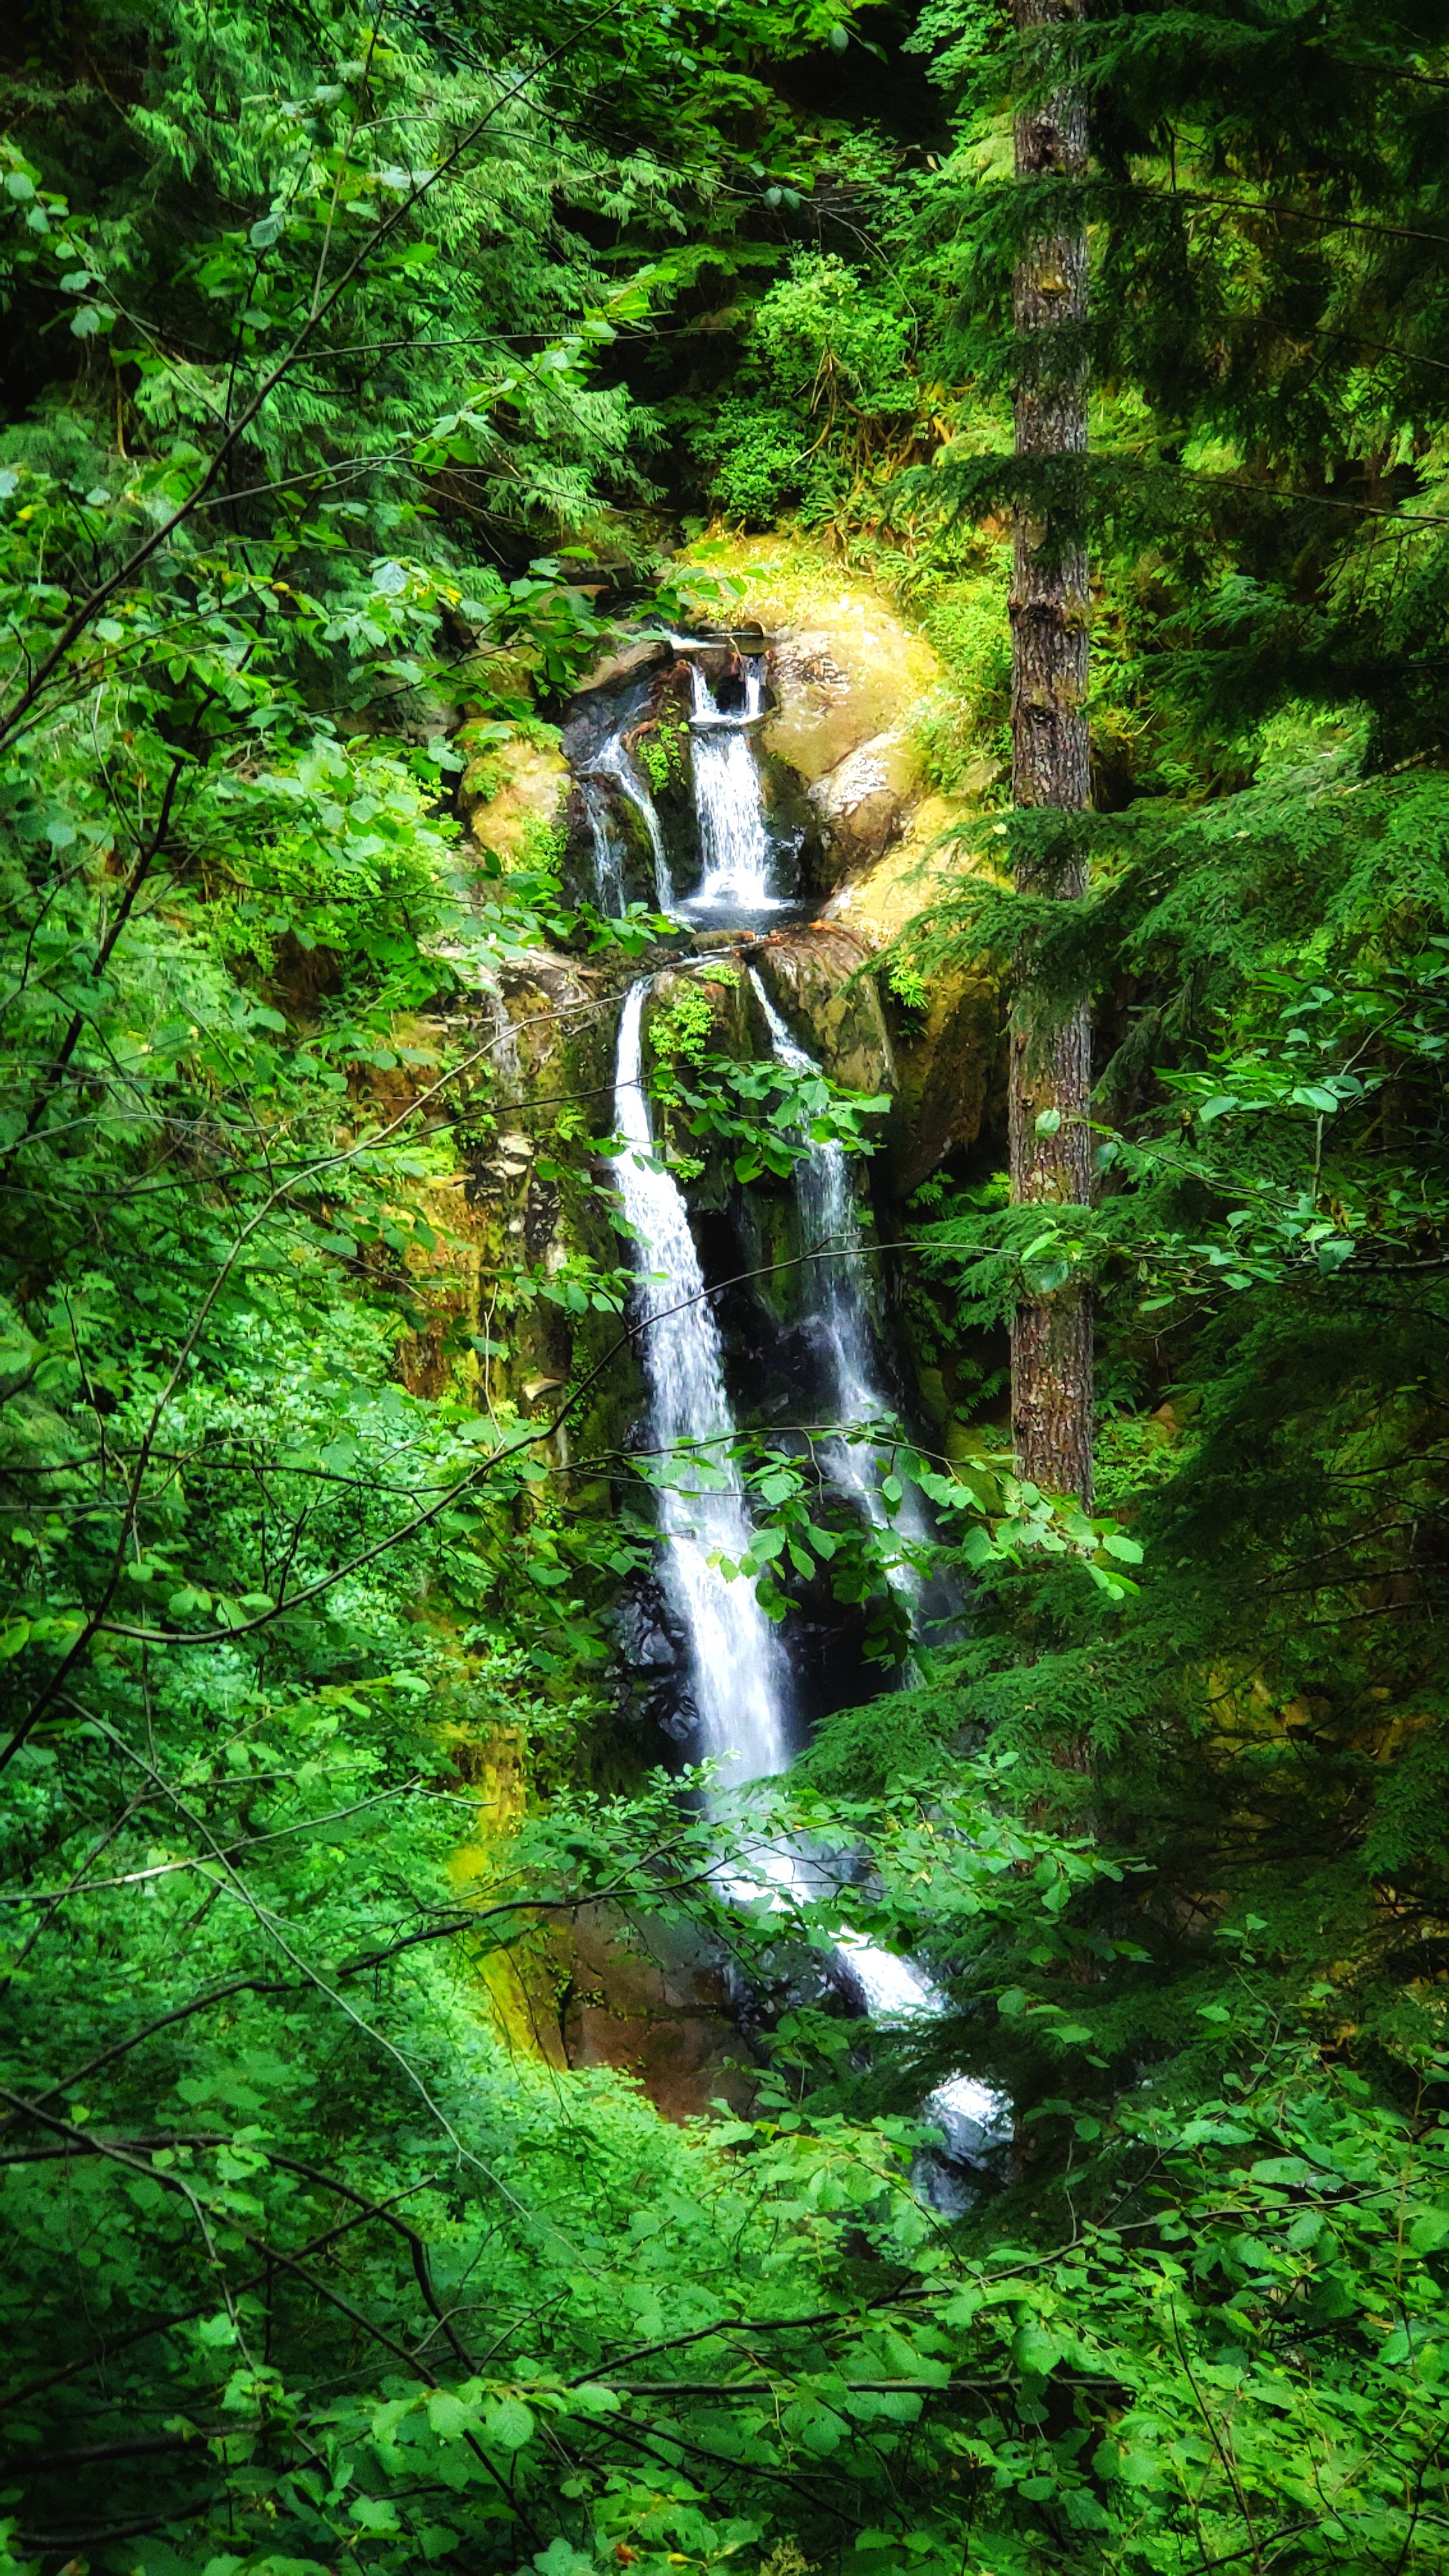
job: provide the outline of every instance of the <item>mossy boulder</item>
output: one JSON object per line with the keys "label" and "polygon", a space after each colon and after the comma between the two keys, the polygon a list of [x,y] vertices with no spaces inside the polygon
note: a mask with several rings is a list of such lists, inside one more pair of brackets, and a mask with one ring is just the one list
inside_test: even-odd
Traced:
{"label": "mossy boulder", "polygon": [[[914,704],[934,678],[934,657],[883,604],[845,599],[833,601],[830,621],[785,634],[771,647],[767,667],[776,702],[764,731],[768,747],[815,786],[874,738],[905,725]],[[920,764],[911,758],[909,785],[919,784]]]}
{"label": "mossy boulder", "polygon": [[898,1092],[888,1143],[887,1176],[897,1195],[908,1196],[941,1161],[974,1145],[984,1128],[1004,1109],[1003,1001],[997,979],[985,970],[957,969],[932,980],[926,1012],[909,1034],[897,1037]]}
{"label": "mossy boulder", "polygon": [[[899,1089],[888,1151],[888,1177],[893,1188],[905,1196],[944,1158],[972,1146],[994,1111],[1003,1076],[1004,1004],[998,974],[984,958],[939,970],[928,981],[925,1009],[899,1013],[894,1046]],[[835,891],[826,908],[826,924],[850,935],[867,956],[885,950],[913,918],[930,913],[957,894],[963,877],[990,867],[991,826],[964,840],[960,829],[978,820],[980,810],[969,797],[932,797],[920,801],[905,835]]]}
{"label": "mossy boulder", "polygon": [[[818,923],[775,934],[761,944],[753,959],[770,998],[796,1038],[832,1079],[851,1089],[873,1094],[896,1088],[892,1051],[867,944],[845,928]],[[768,1052],[768,1032],[758,1031],[756,1052]]]}
{"label": "mossy boulder", "polygon": [[458,808],[475,848],[492,856],[506,871],[535,864],[562,851],[570,779],[568,764],[552,728],[540,726],[514,731],[490,723],[464,726],[457,740],[467,762],[458,787]]}
{"label": "mossy boulder", "polygon": [[919,759],[914,746],[902,731],[894,729],[872,736],[818,780],[810,791],[810,801],[818,823],[823,852],[822,877],[828,887],[879,860],[898,835],[904,815],[912,808],[919,784]]}
{"label": "mossy boulder", "polygon": [[995,846],[991,826],[975,796],[969,793],[950,797],[933,794],[914,803],[904,832],[836,889],[825,908],[825,919],[849,929],[872,950],[884,949],[917,916],[937,910],[956,895],[964,878],[986,872],[992,863],[987,853]]}

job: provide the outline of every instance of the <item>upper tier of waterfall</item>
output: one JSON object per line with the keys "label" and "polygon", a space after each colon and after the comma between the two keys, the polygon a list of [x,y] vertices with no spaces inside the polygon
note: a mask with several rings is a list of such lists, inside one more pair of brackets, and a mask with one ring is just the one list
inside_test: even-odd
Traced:
{"label": "upper tier of waterfall", "polygon": [[764,657],[749,655],[718,687],[737,704],[722,704],[707,667],[722,651],[717,641],[672,637],[689,675],[692,796],[698,863],[677,848],[672,858],[662,822],[634,749],[639,729],[650,721],[648,685],[633,678],[599,697],[597,710],[578,720],[585,738],[574,753],[582,816],[588,837],[592,897],[603,912],[617,916],[629,902],[629,844],[621,828],[620,803],[634,809],[648,841],[653,906],[669,918],[710,928],[759,927],[788,906],[778,884],[781,850],[792,847],[788,833],[779,845],[769,819],[753,737],[766,710]]}
{"label": "upper tier of waterfall", "polygon": [[774,851],[765,811],[759,767],[749,733],[763,706],[763,666],[757,658],[746,664],[744,711],[737,713],[720,709],[702,660],[691,660],[693,777],[702,866],[700,885],[683,908],[687,916],[730,925],[755,922],[783,907],[774,882]]}

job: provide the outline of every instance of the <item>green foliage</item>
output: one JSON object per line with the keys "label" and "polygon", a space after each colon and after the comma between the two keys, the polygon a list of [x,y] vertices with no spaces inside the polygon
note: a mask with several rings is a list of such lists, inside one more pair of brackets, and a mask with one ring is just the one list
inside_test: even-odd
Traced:
{"label": "green foliage", "polygon": [[886,970],[887,991],[905,1012],[923,1016],[929,1006],[929,989],[925,978],[902,958],[892,956]]}
{"label": "green foliage", "polygon": [[[886,1114],[890,1099],[855,1094],[820,1072],[784,1065],[772,1057],[743,1059],[727,1044],[716,1044],[718,1013],[714,993],[737,985],[737,971],[707,960],[697,980],[681,985],[651,1017],[647,1028],[652,1058],[650,1093],[659,1108],[691,1138],[725,1151],[734,1180],[746,1186],[765,1177],[787,1178],[817,1144],[832,1143],[851,1153],[870,1154],[875,1145],[863,1121]],[[678,1177],[695,1177],[705,1166],[702,1158],[675,1151],[669,1157]]]}
{"label": "green foliage", "polygon": [[[627,1280],[585,1170],[593,1070],[554,1102],[536,1188],[568,1193],[580,1239],[549,1259],[508,1234],[477,1159],[538,1102],[499,1079],[499,1028],[478,997],[541,971],[540,947],[615,962],[664,926],[641,907],[619,925],[563,911],[555,839],[504,873],[467,853],[450,813],[467,752],[551,720],[611,632],[602,572],[685,620],[652,558],[663,501],[832,526],[920,617],[946,666],[921,733],[931,785],[991,795],[1005,721],[1011,254],[1042,203],[1009,181],[1004,111],[1053,73],[977,0],[935,0],[910,36],[938,76],[950,134],[825,0],[703,10],[258,13],[94,0],[6,75],[4,296],[12,409],[0,437],[0,1502],[5,2404],[0,2533],[9,2568],[113,2575],[735,2566],[779,2576],[1418,2575],[1445,2565],[1443,31],[1431,14],[1110,6],[1073,23],[1092,96],[1094,453],[1083,485],[1099,566],[1092,895],[1080,908],[1024,905],[1001,864],[1053,826],[982,815],[963,826],[961,894],[898,949],[890,991],[918,1017],[944,963],[1030,943],[1041,1009],[1088,991],[1103,1041],[1090,1209],[1003,1211],[995,1177],[948,1169],[917,1196],[910,1257],[915,1318],[946,1374],[948,1410],[990,1402],[1001,1324],[1080,1269],[1099,1297],[1104,1506],[1094,1519],[1020,1484],[990,1426],[930,1457],[891,1426],[844,1426],[881,1454],[884,1531],[824,1501],[807,1435],[742,1444],[756,1532],[737,1576],[774,1616],[824,1590],[902,1687],[831,1718],[786,1786],[643,1777],[601,1688],[603,1612],[649,1564],[618,1446]],[[736,1972],[762,1998],[752,2114],[666,2122],[630,2078],[556,2063],[560,1995],[603,1922]],[[879,1103],[745,1057],[722,1028],[736,988],[714,963],[650,1025],[652,1091],[676,1166],[695,1149],[767,1192],[821,1144],[868,1153]],[[1015,2131],[953,2217],[916,2187],[961,2070],[1010,2098]],[[909,1635],[919,1578],[939,1561],[901,1531],[913,1484],[936,1510],[942,1554],[971,1570],[970,1632]],[[911,1962],[944,2007],[870,2022],[839,2009],[853,1944]],[[890,132],[825,112],[857,75]],[[668,727],[642,747],[661,790],[678,771]]]}
{"label": "green foliage", "polygon": [[[1085,993],[1097,1019],[1099,1192],[1092,1207],[1007,1210],[994,1174],[948,1170],[917,1197],[915,1310],[950,1406],[983,1402],[1011,1307],[1083,1274],[1097,1292],[1100,1494],[1143,1553],[1141,1589],[1109,1608],[1069,1558],[1049,1574],[986,1565],[971,1636],[897,1699],[831,1719],[809,1764],[835,1796],[915,1789],[918,1816],[946,1814],[972,1747],[994,1748],[993,1813],[1080,1818],[1127,1878],[1073,1894],[1050,1933],[1044,1896],[1025,1897],[1018,1930],[952,1908],[953,1855],[926,1861],[919,1827],[872,1827],[875,1878],[960,2016],[877,2057],[874,2099],[902,2103],[963,2062],[1009,2090],[1031,2143],[984,2235],[1036,2243],[1052,2204],[1074,2244],[1089,2212],[1124,2231],[1106,2272],[1074,2274],[1069,2333],[1089,2332],[1130,2278],[1188,2373],[1181,2403],[1155,2396],[1148,2439],[1124,2369],[1122,2433],[1082,2454],[1109,2475],[1105,2565],[1316,2564],[1335,2477],[1357,2520],[1337,2544],[1350,2564],[1435,2563],[1444,2525],[1432,2434],[1390,2469],[1397,2401],[1385,2377],[1439,2335],[1439,2312],[1400,2331],[1396,2299],[1439,2234],[1442,2185],[1414,2160],[1444,2133],[1444,1672],[1442,1655],[1444,1150],[1442,946],[1447,921],[1442,628],[1443,262],[1442,30],[1421,16],[1273,11],[1097,10],[1071,30],[1092,113],[1092,176],[1027,192],[1011,178],[1005,111],[1060,73],[997,14],[945,5],[918,25],[960,116],[957,152],[921,190],[915,242],[962,293],[943,343],[970,381],[960,432],[896,496],[915,597],[946,621],[973,520],[984,555],[1012,498],[1045,511],[1084,496],[1096,551],[1092,892],[1079,906],[1024,902],[1005,890],[1003,862],[1064,852],[1051,818],[977,815],[960,826],[961,886],[897,953],[922,976],[982,955],[1031,960],[1037,1023]],[[1005,397],[1024,360],[1008,324],[1011,260],[1078,193],[1092,226],[1093,449],[1078,496],[1010,458]],[[1001,746],[1003,635],[973,637],[970,589],[959,594],[962,687],[934,773],[949,786]],[[1186,2326],[1176,2280],[1137,2269],[1131,2155],[1151,2134],[1165,2250],[1195,2285]],[[1322,2380],[1316,2288],[1276,2270],[1330,2235],[1354,2274],[1325,2293],[1346,2328]],[[859,2109],[863,2090],[830,2034],[801,2024],[795,2044],[804,2097]],[[1225,2477],[1241,2519],[1167,2530],[1190,2499],[1195,2451],[1209,2492]],[[1355,2183],[1326,2184],[1325,2139],[1344,2121],[1362,2158]],[[1378,2513],[1396,2476],[1412,2515],[1391,2546]],[[1373,2204],[1380,2251],[1332,2212]],[[960,1443],[961,1473],[990,1456],[990,1427]],[[1284,2337],[1266,2374],[1253,2339],[1272,2317]],[[1176,2451],[1178,2507],[1162,2521],[1166,2451]]]}
{"label": "green foliage", "polygon": [[646,729],[637,739],[636,750],[656,795],[661,794],[684,775],[687,758],[689,737],[687,724],[683,718],[666,710],[653,725]]}
{"label": "green foliage", "polygon": [[919,401],[911,363],[912,323],[892,282],[855,269],[835,253],[801,251],[792,256],[787,276],[769,289],[750,313],[740,391],[724,397],[698,439],[699,451],[711,470],[711,492],[728,515],[751,525],[767,524],[783,510],[796,511],[806,526],[816,526],[857,501],[863,482],[882,482],[892,467],[892,442],[910,438]]}

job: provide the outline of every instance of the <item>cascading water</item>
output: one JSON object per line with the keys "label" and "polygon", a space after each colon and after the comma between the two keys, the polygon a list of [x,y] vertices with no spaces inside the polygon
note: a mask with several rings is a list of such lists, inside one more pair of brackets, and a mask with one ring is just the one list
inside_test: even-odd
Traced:
{"label": "cascading water", "polygon": [[[834,1139],[816,1143],[795,1163],[794,1182],[801,1221],[802,1249],[818,1256],[811,1262],[813,1319],[821,1345],[835,1420],[846,1429],[889,1424],[894,1410],[875,1372],[862,1234],[846,1153]],[[878,1532],[924,1549],[932,1535],[919,1492],[908,1482],[892,1515],[881,1489],[890,1458],[872,1441],[840,1437],[823,1444],[823,1461],[832,1480]],[[879,1947],[858,1933],[839,1937],[843,1965],[869,2011],[882,2017],[937,2017],[948,2008],[946,1996],[914,1963]],[[926,2107],[943,2125],[954,2154],[969,2160],[1003,2135],[1004,2102],[976,2079],[957,2074],[936,2090]],[[776,1060],[797,1072],[819,1074],[819,1065],[797,1043],[751,967],[750,982],[766,1019]],[[923,1577],[911,1557],[897,1550],[887,1567],[892,1585],[918,1605]]]}
{"label": "cascading water", "polygon": [[[585,785],[601,780],[611,781],[638,813],[646,829],[652,857],[657,908],[664,914],[673,913],[675,901],[667,853],[660,819],[646,787],[638,777],[620,734],[611,734],[593,755]],[[598,866],[600,843],[590,814],[596,870]],[[622,851],[616,860],[622,897]]]}
{"label": "cascading water", "polygon": [[644,1331],[641,1337],[652,1445],[671,1473],[659,1492],[663,1591],[687,1639],[692,1687],[705,1752],[726,1765],[729,1785],[775,1774],[787,1767],[788,1670],[777,1633],[760,1608],[748,1578],[729,1578],[709,1559],[716,1550],[735,1563],[748,1553],[751,1526],[732,1447],[735,1429],[724,1385],[721,1348],[680,1189],[654,1159],[651,1119],[642,1077],[642,1016],[648,978],[630,988],[621,1014],[616,1061],[615,1110],[617,1131],[627,1145],[616,1166],[621,1209],[630,1226]]}
{"label": "cascading water", "polygon": [[[894,1408],[877,1375],[867,1294],[863,1240],[848,1159],[843,1147],[834,1139],[815,1143],[795,1162],[794,1179],[803,1251],[811,1255],[812,1329],[821,1353],[831,1410],[843,1433],[892,1424]],[[879,1534],[916,1547],[928,1547],[932,1534],[917,1488],[907,1483],[893,1512],[888,1510],[881,1486],[890,1469],[888,1456],[867,1438],[840,1436],[822,1445],[821,1458],[833,1483],[856,1505]],[[820,1066],[796,1041],[771,1001],[756,970],[750,968],[750,982],[767,1023],[776,1060],[797,1073],[819,1076]],[[891,1582],[915,1601],[921,1592],[921,1572],[910,1554],[898,1549],[890,1565]]]}
{"label": "cascading water", "polygon": [[757,917],[780,908],[773,884],[773,850],[765,813],[761,781],[750,732],[763,707],[763,665],[757,658],[745,665],[745,709],[740,715],[720,710],[701,661],[690,662],[692,697],[691,732],[695,799],[702,859],[701,884],[687,906],[691,914]]}
{"label": "cascading water", "polygon": [[[615,1075],[618,1196],[630,1234],[641,1319],[650,1444],[665,1470],[658,1486],[661,1588],[685,1642],[702,1752],[721,1765],[728,1788],[771,1777],[789,1766],[790,1671],[779,1633],[760,1608],[750,1579],[726,1574],[715,1558],[737,1563],[750,1552],[750,1514],[734,1454],[735,1425],[725,1384],[722,1349],[680,1188],[657,1161],[642,1073],[645,976],[628,991],[620,1019]],[[839,1489],[897,1552],[891,1578],[916,1606],[921,1582],[907,1549],[930,1536],[915,1493],[889,1513],[881,1488],[893,1411],[874,1358],[861,1232],[844,1151],[827,1143],[799,1160],[796,1180],[805,1238],[823,1249],[814,1317],[832,1408],[842,1430],[869,1425],[884,1437],[826,1442],[826,1466]],[[745,663],[743,712],[720,709],[701,662],[691,656],[693,769],[704,877],[686,913],[745,924],[780,907],[772,885],[772,850],[752,735],[764,703],[763,663]],[[890,2018],[936,2018],[947,2006],[942,1992],[913,1964],[852,1932],[839,1937],[839,1966],[868,2010]],[[957,2075],[932,2095],[927,2109],[945,2128],[953,2155],[970,2161],[1001,2136],[1003,2104],[982,2084]],[[587,764],[592,780],[612,783],[640,811],[649,833],[661,911],[675,906],[659,818],[616,732]],[[805,1853],[760,1847],[736,1890],[744,1898],[819,1895],[830,1874]],[[819,1071],[756,984],[777,1058],[798,1070]],[[594,846],[600,885],[611,883],[616,858],[603,837],[610,820],[603,796]]]}
{"label": "cascading water", "polygon": [[591,840],[595,894],[600,911],[616,917],[624,912],[626,903],[623,864],[625,852],[602,786],[592,779],[585,779],[580,786],[581,801]]}

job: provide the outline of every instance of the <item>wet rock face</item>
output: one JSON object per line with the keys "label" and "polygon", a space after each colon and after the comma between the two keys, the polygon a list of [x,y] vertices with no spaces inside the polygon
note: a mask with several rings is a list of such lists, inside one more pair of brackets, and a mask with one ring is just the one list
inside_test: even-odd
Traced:
{"label": "wet rock face", "polygon": [[[694,827],[688,756],[687,681],[668,645],[653,637],[612,657],[595,683],[573,697],[565,714],[561,737],[573,780],[568,801],[564,882],[568,899],[601,902],[612,912],[622,903],[658,904],[656,859],[644,808],[646,800],[654,805],[675,868],[693,866]],[[617,882],[611,893],[601,886],[597,837],[601,829],[613,848]],[[667,762],[651,764],[644,756],[644,744],[657,732],[661,717],[668,718]]]}
{"label": "wet rock face", "polygon": [[614,1651],[613,1698],[623,1727],[653,1746],[661,1735],[680,1748],[684,1760],[699,1759],[697,1718],[687,1687],[688,1656],[686,1640],[672,1618],[660,1584],[650,1575],[633,1578],[612,1619]]}
{"label": "wet rock face", "polygon": [[[873,1095],[894,1090],[896,1079],[892,1048],[871,963],[871,947],[850,930],[816,922],[798,929],[775,934],[762,946],[754,962],[775,1005],[805,1047],[833,1080],[851,1089]],[[769,1038],[761,1031],[754,1051],[766,1053]]]}
{"label": "wet rock face", "polygon": [[[460,1276],[443,1312],[465,1329],[477,1357],[468,1363],[480,1403],[515,1404],[545,1428],[576,1365],[584,1372],[618,1336],[613,1317],[576,1314],[545,1296],[517,1315],[500,1352],[489,1282],[524,1261],[550,1281],[580,1252],[610,1270],[618,1259],[617,1237],[571,1146],[556,1129],[576,1099],[590,1109],[608,1092],[617,1012],[617,981],[594,965],[539,949],[526,969],[505,969],[472,998],[479,1075],[462,1141],[461,1168],[440,1230],[447,1238],[435,1258]],[[637,1370],[628,1352],[621,1353],[587,1407],[550,1435],[555,1463],[565,1469],[573,1437],[587,1452],[610,1445],[638,1400]],[[441,1392],[454,1365],[440,1343],[436,1351],[405,1353],[410,1382]]]}
{"label": "wet rock face", "polygon": [[831,1974],[809,1949],[783,1941],[759,1962],[761,1974],[745,1986],[726,1957],[687,1926],[627,1920],[612,1906],[583,1908],[570,1933],[556,1941],[557,1970],[563,1982],[559,2027],[565,2061],[572,2068],[610,2066],[635,2078],[665,2116],[681,2121],[703,2115],[720,2098],[739,2113],[749,2113],[758,2081],[750,2043],[790,2008],[832,2001]]}
{"label": "wet rock face", "polygon": [[664,2116],[683,2121],[703,2114],[717,2097],[744,2111],[753,2098],[754,2073],[732,2012],[725,1969],[689,1931],[653,1922],[630,1924],[616,1909],[601,1905],[582,1908],[569,1933],[556,1941],[557,1972],[563,1983],[559,2020],[564,2057],[569,2068],[612,2067],[637,2079]]}

